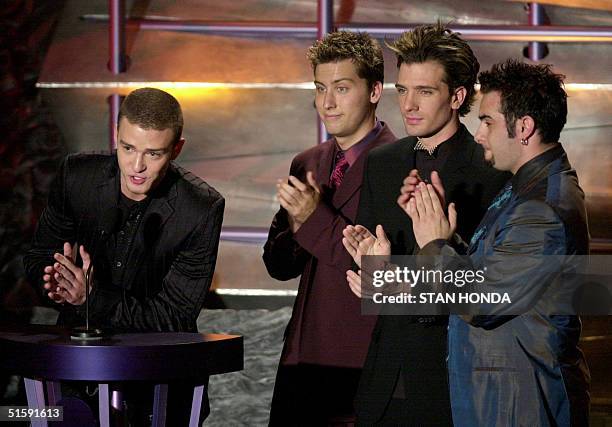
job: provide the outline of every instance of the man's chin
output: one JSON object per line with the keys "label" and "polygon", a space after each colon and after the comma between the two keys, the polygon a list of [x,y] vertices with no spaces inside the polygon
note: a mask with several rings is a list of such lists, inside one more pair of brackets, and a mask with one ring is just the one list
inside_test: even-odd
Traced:
{"label": "man's chin", "polygon": [[147,188],[132,188],[128,187],[130,194],[125,196],[133,199],[134,200],[142,199],[146,197],[148,190]]}
{"label": "man's chin", "polygon": [[325,125],[326,132],[330,135],[330,136],[335,137],[342,133],[341,129],[337,126],[329,126]]}
{"label": "man's chin", "polygon": [[439,131],[433,131],[426,129],[421,125],[408,125],[404,122],[406,132],[408,135],[419,138],[428,138],[436,134]]}

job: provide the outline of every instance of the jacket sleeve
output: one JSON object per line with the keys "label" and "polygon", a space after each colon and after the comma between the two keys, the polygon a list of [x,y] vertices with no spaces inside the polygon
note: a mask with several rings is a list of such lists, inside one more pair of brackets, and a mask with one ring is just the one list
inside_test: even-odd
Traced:
{"label": "jacket sleeve", "polygon": [[269,231],[268,238],[264,246],[263,260],[267,270],[271,277],[278,280],[289,280],[300,276],[310,256],[296,241],[289,225],[288,218],[288,214],[285,209],[281,208],[274,217]]}
{"label": "jacket sleeve", "polygon": [[[284,272],[273,268],[281,264],[278,262],[266,262],[267,269],[273,277],[285,280],[297,276],[302,273],[307,257],[304,257],[304,252],[315,257],[318,263],[323,263],[336,269],[343,273],[351,267],[351,260],[342,243],[342,232],[346,226],[353,223],[343,212],[333,207],[329,201],[322,197],[316,209],[300,227],[294,235],[289,228],[286,211],[282,209],[276,217],[271,229],[271,234],[275,226],[283,225],[282,231],[276,234],[275,241],[268,240],[265,248],[275,249],[275,260],[280,261],[284,255]],[[295,161],[291,168],[291,174],[296,175]],[[268,257],[272,251],[264,251],[264,262]],[[359,197],[358,191],[353,197]],[[320,189],[324,186],[319,183]]]}
{"label": "jacket sleeve", "polygon": [[322,200],[318,206],[308,219],[304,222],[295,235],[295,239],[299,244],[303,248],[315,257],[319,263],[320,262],[337,269],[343,273],[351,267],[351,258],[342,243],[342,233],[345,227],[353,222],[340,211],[329,205]]}
{"label": "jacket sleeve", "polygon": [[96,315],[91,319],[94,323],[120,329],[143,331],[193,331],[199,314],[203,306],[205,297],[210,287],[215,267],[224,209],[224,199],[220,197],[215,200],[175,257],[166,276],[163,278],[161,290],[155,295],[142,299],[137,299],[121,289],[102,285],[93,287],[90,300],[91,307],[90,312]]}
{"label": "jacket sleeve", "polygon": [[[28,281],[34,287],[40,289],[41,293],[46,293],[42,286],[43,282],[42,278],[44,267],[54,264],[53,254],[57,252],[62,253],[64,242],[74,243],[76,233],[72,210],[70,205],[68,176],[68,170],[69,156],[62,163],[51,185],[47,205],[43,211],[38,223],[30,248],[24,257],[24,265]],[[43,301],[48,299],[45,294]]]}
{"label": "jacket sleeve", "polygon": [[[297,277],[301,275],[307,262],[310,257],[309,253],[300,246],[294,238],[294,235],[290,228],[287,210],[281,207],[274,217],[270,227],[268,237],[264,247],[263,260],[267,270],[271,277],[278,280],[286,281]],[[295,176],[295,158],[290,167],[290,174]]]}
{"label": "jacket sleeve", "polygon": [[[449,244],[439,240],[431,242],[420,251],[419,255],[442,255],[436,258],[436,269],[457,271],[462,270],[484,270],[484,282],[465,286],[458,292],[477,292],[507,294],[511,301],[510,305],[504,304],[483,303],[470,307],[477,315],[462,318],[474,326],[486,329],[493,329],[500,326],[518,314],[524,313],[531,309],[554,282],[556,277],[561,273],[566,252],[565,237],[565,226],[553,209],[543,202],[537,201],[526,201],[517,206],[504,224],[495,229],[495,236],[491,248],[487,248],[483,257],[476,259],[465,256],[461,257]],[[443,288],[438,287],[438,291],[445,291],[449,289],[448,285]]]}

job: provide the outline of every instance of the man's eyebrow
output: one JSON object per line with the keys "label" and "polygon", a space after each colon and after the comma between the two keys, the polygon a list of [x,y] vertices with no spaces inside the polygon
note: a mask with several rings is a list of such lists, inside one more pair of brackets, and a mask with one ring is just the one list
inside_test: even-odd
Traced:
{"label": "man's eyebrow", "polygon": [[[158,149],[146,149],[143,151],[148,152],[161,152],[163,153],[168,151],[170,149],[164,148],[160,148]],[[134,146],[122,140],[119,140],[119,143],[124,146],[131,148],[134,148]]]}
{"label": "man's eyebrow", "polygon": [[354,80],[348,77],[342,77],[344,78],[340,78],[333,81],[332,83],[338,83],[344,81],[354,82]]}
{"label": "man's eyebrow", "polygon": [[478,116],[479,120],[490,119],[492,120],[492,117],[491,116],[487,114],[483,114]]}
{"label": "man's eyebrow", "polygon": [[[353,82],[354,84],[354,80],[348,77],[343,77],[345,78],[340,78],[332,81],[331,83],[334,84],[336,84],[343,81]],[[326,86],[325,84],[319,81],[315,80],[314,83],[316,85]]]}
{"label": "man's eyebrow", "polygon": [[[434,90],[438,90],[438,87],[436,86],[419,85],[414,87],[416,88],[414,89],[420,90],[425,89]],[[401,88],[406,89],[407,87],[401,84],[397,83],[395,85],[396,88]]]}

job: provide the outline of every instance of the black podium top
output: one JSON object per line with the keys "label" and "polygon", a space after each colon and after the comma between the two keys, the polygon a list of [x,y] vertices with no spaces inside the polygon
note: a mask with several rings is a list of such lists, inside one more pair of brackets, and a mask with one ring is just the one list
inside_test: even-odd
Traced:
{"label": "black podium top", "polygon": [[70,330],[55,326],[30,325],[25,327],[0,330],[0,369],[8,373],[19,374],[28,377],[40,377],[51,380],[85,380],[101,382],[135,380],[159,381],[188,380],[194,381],[203,380],[210,375],[243,370],[243,340],[242,336],[177,332],[125,333],[116,334],[97,341],[79,341],[70,339]]}

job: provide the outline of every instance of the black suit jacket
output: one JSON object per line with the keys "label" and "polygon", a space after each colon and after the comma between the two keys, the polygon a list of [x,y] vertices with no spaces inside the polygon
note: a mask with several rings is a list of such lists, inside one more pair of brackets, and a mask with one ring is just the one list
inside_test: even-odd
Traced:
{"label": "black suit jacket", "polygon": [[[90,255],[95,251],[93,288],[90,294],[90,317],[92,325],[130,331],[197,331],[196,321],[211,283],[215,265],[224,207],[224,200],[218,192],[196,176],[175,165],[171,164],[163,180],[148,196],[149,202],[136,231],[121,283],[112,283],[108,262],[113,259],[112,237],[105,241],[102,230],[112,234],[118,230],[109,230],[108,218],[116,215],[119,201],[120,177],[116,156],[104,154],[79,154],[67,156],[52,185],[48,203],[39,221],[32,245],[24,260],[28,277],[32,284],[42,286],[43,267],[53,263],[53,252],[62,253],[63,242],[84,244]],[[84,306],[76,307],[66,304],[61,307],[60,323],[72,326],[82,324]]]}
{"label": "black suit jacket", "polygon": [[[446,337],[448,317],[444,316],[402,316],[380,315],[373,333],[356,400],[356,407],[360,423],[369,424],[376,422],[383,414],[393,394],[400,370],[405,387],[405,395],[411,416],[405,425],[443,425],[451,423],[450,406],[446,365],[447,344]],[[382,224],[391,242],[393,255],[412,254],[416,246],[410,218],[396,203],[404,179],[415,166],[415,151],[416,137],[407,137],[395,143],[372,150],[368,156],[359,208],[356,222],[373,231],[377,224]],[[499,172],[485,164],[483,150],[462,124],[459,137],[454,143],[460,144],[439,172],[446,190],[446,202],[455,202],[459,213],[457,232],[466,240],[470,238],[491,201],[511,175]]]}

